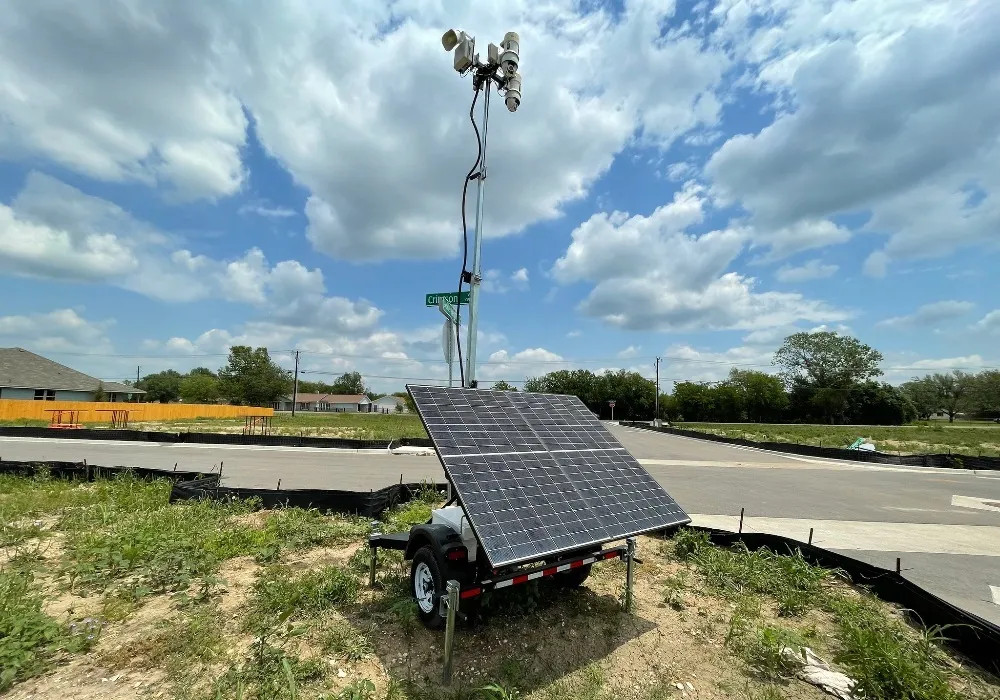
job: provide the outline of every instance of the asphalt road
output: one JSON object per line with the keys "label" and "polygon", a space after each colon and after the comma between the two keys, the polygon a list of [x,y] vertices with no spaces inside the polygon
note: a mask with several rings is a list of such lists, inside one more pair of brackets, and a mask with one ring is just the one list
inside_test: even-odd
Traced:
{"label": "asphalt road", "polygon": [[[1000,474],[878,466],[788,455],[614,426],[612,431],[698,523],[736,529],[741,507],[745,509],[744,529],[775,532],[805,540],[813,526],[814,542],[891,568],[899,556],[906,576],[956,604],[1000,624],[1000,601],[993,602],[994,586],[1000,596]],[[307,448],[252,447],[95,441],[0,438],[0,459],[84,460],[100,465],[127,465],[209,471],[223,466],[225,481],[231,485],[273,488],[280,477],[283,488],[332,488],[365,490],[400,481],[441,481],[444,475],[436,457]]]}

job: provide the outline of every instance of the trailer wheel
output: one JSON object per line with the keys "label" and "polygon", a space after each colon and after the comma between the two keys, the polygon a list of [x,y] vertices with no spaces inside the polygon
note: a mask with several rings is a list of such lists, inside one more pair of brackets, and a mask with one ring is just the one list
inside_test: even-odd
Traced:
{"label": "trailer wheel", "polygon": [[443,564],[439,559],[430,545],[419,548],[412,559],[411,572],[411,591],[417,604],[419,616],[424,625],[430,629],[438,629],[444,626],[446,619],[439,614],[440,598],[445,592],[445,581],[442,574]]}
{"label": "trailer wheel", "polygon": [[592,564],[587,564],[567,571],[557,573],[553,575],[553,581],[558,585],[567,588],[577,588],[581,586],[589,576],[592,568]]}

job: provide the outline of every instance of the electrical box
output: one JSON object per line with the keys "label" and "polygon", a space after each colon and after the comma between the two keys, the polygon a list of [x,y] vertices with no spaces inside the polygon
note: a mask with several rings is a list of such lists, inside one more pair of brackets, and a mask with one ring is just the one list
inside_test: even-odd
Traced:
{"label": "electrical box", "polygon": [[466,38],[457,45],[454,50],[454,66],[455,70],[461,73],[471,68],[474,64],[474,39],[470,38]]}

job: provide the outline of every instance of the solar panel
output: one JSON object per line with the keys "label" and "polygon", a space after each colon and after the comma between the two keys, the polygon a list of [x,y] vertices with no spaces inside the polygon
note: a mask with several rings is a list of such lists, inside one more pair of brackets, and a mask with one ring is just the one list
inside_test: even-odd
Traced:
{"label": "solar panel", "polygon": [[690,518],[576,396],[408,385],[419,414],[491,565],[497,567],[540,559],[559,553],[689,522]]}

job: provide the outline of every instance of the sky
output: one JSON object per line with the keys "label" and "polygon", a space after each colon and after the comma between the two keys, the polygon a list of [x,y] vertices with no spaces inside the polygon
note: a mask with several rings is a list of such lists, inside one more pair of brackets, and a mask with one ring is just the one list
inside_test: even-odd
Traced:
{"label": "sky", "polygon": [[[522,102],[513,114],[494,93],[489,124],[477,375],[484,385],[499,378],[514,383],[558,368],[631,369],[651,378],[659,355],[661,381],[715,381],[736,367],[773,371],[772,354],[787,334],[823,328],[853,335],[883,352],[885,379],[896,383],[931,371],[1000,367],[1000,46],[1000,4],[991,0],[741,0],[654,2],[281,0],[113,0],[97,3],[15,2],[0,15],[0,346],[22,346],[109,381],[171,368],[220,367],[231,344],[263,345],[287,369],[299,349],[303,379],[324,380],[357,369],[378,392],[445,378],[441,314],[423,296],[456,289],[462,262],[461,190],[478,148],[469,118],[472,79],[456,74],[439,38],[450,27],[475,35],[480,52],[512,30],[521,35]],[[468,216],[474,218],[475,184],[471,185]]]}

